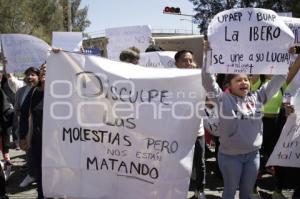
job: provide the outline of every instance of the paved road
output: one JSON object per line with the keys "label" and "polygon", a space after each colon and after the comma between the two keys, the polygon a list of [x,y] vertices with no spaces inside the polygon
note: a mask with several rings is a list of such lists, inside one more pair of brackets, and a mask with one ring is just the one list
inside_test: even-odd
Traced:
{"label": "paved road", "polygon": [[[12,162],[14,166],[13,167],[12,175],[11,176],[7,183],[7,191],[10,199],[16,199],[20,198],[25,199],[30,199],[38,197],[35,189],[37,187],[34,185],[24,188],[20,188],[18,186],[25,176],[25,170],[24,166],[25,162],[25,155],[23,151],[11,149],[10,153]],[[208,154],[207,166],[207,185],[205,191],[207,199],[214,199],[221,198],[222,190],[223,189],[222,185],[222,181],[215,173],[216,164],[215,159]],[[270,175],[264,175],[263,178],[259,184],[259,188],[261,196],[265,199],[270,199],[274,188],[274,181]],[[287,190],[283,192],[285,196],[290,199],[292,194],[292,190]],[[189,199],[195,199],[194,194],[191,190],[186,197]],[[238,195],[236,195],[235,199],[238,199]]]}

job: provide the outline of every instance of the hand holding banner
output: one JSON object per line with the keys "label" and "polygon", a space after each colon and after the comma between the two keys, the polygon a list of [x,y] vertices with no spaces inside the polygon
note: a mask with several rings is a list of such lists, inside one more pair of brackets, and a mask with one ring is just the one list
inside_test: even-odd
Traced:
{"label": "hand holding banner", "polygon": [[[196,69],[153,69],[91,56],[61,52],[51,55],[47,61],[48,66],[46,80],[43,122],[43,190],[46,197],[95,198],[151,199],[155,198],[174,199],[181,199],[186,197],[189,185],[192,162],[193,148],[200,121],[198,110],[204,103],[204,94],[201,85],[201,71]],[[56,66],[60,65],[58,73]],[[76,60],[85,60],[80,63]]]}

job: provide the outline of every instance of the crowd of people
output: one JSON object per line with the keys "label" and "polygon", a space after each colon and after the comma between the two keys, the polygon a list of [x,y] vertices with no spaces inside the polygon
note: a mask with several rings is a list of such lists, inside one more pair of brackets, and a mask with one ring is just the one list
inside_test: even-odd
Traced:
{"label": "crowd of people", "polygon": [[[211,104],[218,107],[221,112],[232,119],[218,117],[219,126],[216,141],[217,160],[224,184],[222,199],[233,199],[239,188],[239,199],[260,198],[257,188],[262,174],[268,172],[273,175],[276,183],[276,189],[272,195],[273,199],[285,198],[282,193],[282,189],[289,188],[295,189],[293,199],[300,198],[300,192],[299,169],[293,167],[293,176],[287,188],[284,178],[289,168],[283,167],[264,167],[271,154],[279,137],[287,116],[292,110],[292,106],[283,103],[285,90],[300,68],[300,55],[290,68],[288,75],[261,76],[251,76],[243,74],[221,74],[215,75],[207,73],[206,64],[200,66],[195,63],[193,52],[184,49],[177,52],[174,58],[176,67],[180,69],[190,69],[197,68],[202,70],[202,83],[205,91],[214,95],[207,95],[206,100],[208,109],[212,108]],[[34,182],[37,183],[38,198],[44,198],[42,183],[42,133],[44,90],[46,68],[46,62],[37,68],[29,67],[24,73],[24,81],[19,80],[11,74],[2,74],[0,94],[2,116],[0,122],[1,141],[0,146],[3,157],[0,168],[0,199],[8,197],[5,192],[5,182],[9,177],[12,165],[9,154],[10,136],[13,137],[14,148],[26,151],[27,174],[24,180],[20,183],[19,187],[25,187]],[[193,177],[196,185],[195,197],[199,199],[205,198],[206,171],[205,162],[205,132],[210,130],[204,128],[203,119],[200,119],[198,132],[190,132],[197,134],[194,147],[193,168]],[[133,64],[138,64],[140,56],[140,50],[135,47],[131,47],[121,52],[119,60]],[[164,50],[158,46],[150,45],[146,52]],[[205,50],[209,51],[209,43],[205,41]],[[59,49],[53,51],[59,54]],[[256,119],[261,115],[262,119]],[[294,53],[291,49],[289,53]]]}
{"label": "crowd of people", "polygon": [[[10,91],[8,92],[2,86],[1,91],[1,105],[10,107],[11,112],[9,116],[8,122],[4,122],[1,116],[1,149],[4,160],[1,165],[2,175],[3,173],[1,180],[3,184],[9,179],[12,166],[9,154],[10,142],[10,137],[13,136],[13,148],[18,150],[21,149],[26,151],[27,175],[24,180],[20,183],[19,187],[25,187],[36,181],[38,186],[38,194],[39,198],[43,198],[41,187],[41,168],[42,164],[41,160],[42,142],[42,113],[38,112],[43,109],[43,89],[45,77],[45,72],[46,64],[43,64],[40,68],[30,67],[24,71],[24,80],[19,80],[11,74],[4,73],[1,82],[5,79],[5,80],[9,86],[5,88]],[[2,187],[0,198],[8,198],[5,194],[5,186]],[[1,108],[3,115],[7,113],[7,108]],[[12,94],[14,100],[9,100],[8,93]],[[17,88],[14,90],[11,88]]]}
{"label": "crowd of people", "polygon": [[[291,105],[283,102],[285,91],[299,70],[300,66],[300,56],[297,56],[296,60],[290,67],[287,76],[283,75],[269,76],[265,75],[223,74],[212,75],[206,72],[206,65],[199,66],[194,62],[193,52],[186,50],[180,50],[174,56],[176,68],[201,68],[203,85],[207,93],[213,94],[213,98],[206,97],[207,107],[209,110],[211,103],[216,104],[225,116],[232,116],[233,119],[218,118],[219,132],[211,134],[215,136],[216,148],[216,156],[219,168],[223,179],[224,187],[222,198],[227,199],[234,199],[237,190],[239,190],[239,198],[244,199],[257,199],[261,198],[257,188],[262,175],[266,173],[272,174],[275,186],[275,190],[272,195],[272,199],[286,199],[281,190],[289,188],[294,190],[293,199],[300,198],[300,182],[298,181],[300,173],[300,169],[289,167],[266,167],[266,164],[278,140],[287,117],[291,113],[293,109]],[[195,197],[199,199],[205,198],[204,190],[206,181],[205,176],[206,172],[205,167],[205,145],[204,132],[209,130],[204,128],[202,119],[200,122],[194,149],[193,170],[196,184]],[[137,64],[139,55],[132,51],[132,59],[122,60],[120,55],[120,60],[134,64]],[[293,54],[296,53],[294,46],[286,50]],[[205,49],[209,51],[209,43],[205,42]],[[131,48],[120,53],[130,52]],[[156,47],[156,51],[160,51],[161,47]],[[291,175],[286,171],[293,171]],[[255,117],[251,119],[252,113]],[[262,119],[257,121],[257,117]]]}

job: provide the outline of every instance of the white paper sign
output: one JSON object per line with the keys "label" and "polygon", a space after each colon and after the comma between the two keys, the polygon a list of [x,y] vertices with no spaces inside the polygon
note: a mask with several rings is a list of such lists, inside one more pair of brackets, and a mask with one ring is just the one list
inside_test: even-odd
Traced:
{"label": "white paper sign", "polygon": [[285,17],[281,17],[281,18],[287,25],[292,31],[293,32],[295,37],[294,44],[298,46],[300,46],[300,18]]}
{"label": "white paper sign", "polygon": [[300,87],[300,73],[298,72],[293,79],[292,82],[290,82],[286,90],[286,92],[290,94],[292,97],[292,99],[294,99],[294,95],[295,97],[297,91]]}
{"label": "white paper sign", "polygon": [[266,166],[274,166],[295,167],[300,167],[300,120],[299,116],[296,115],[298,114],[291,114],[288,118],[277,143],[268,161]]}
{"label": "white paper sign", "polygon": [[1,34],[1,38],[4,55],[7,61],[6,71],[9,73],[19,72],[23,72],[29,67],[33,66],[38,67],[46,61],[47,56],[50,46],[44,41],[40,39],[30,35],[20,34]]}
{"label": "white paper sign", "polygon": [[140,52],[144,52],[145,50],[149,45],[150,39],[152,35],[151,34],[151,30],[149,26],[143,25],[145,26],[133,26],[129,27],[111,28],[105,30],[105,35],[107,39],[108,37],[108,46],[107,44],[108,57],[109,59],[118,61],[121,51],[133,46],[137,47],[140,51]]}
{"label": "white paper sign", "polygon": [[175,51],[157,51],[153,52],[141,53],[140,56],[139,65],[148,67],[161,68],[175,68],[175,61],[174,57],[176,53]]}
{"label": "white paper sign", "polygon": [[288,52],[289,47],[293,44],[294,38],[293,33],[274,11],[255,8],[246,8],[242,9],[232,9],[218,13],[212,20],[208,28],[208,37],[212,50],[210,54],[209,69],[210,73],[236,73],[259,74],[287,74],[290,63],[290,55]]}
{"label": "white paper sign", "polygon": [[198,105],[204,104],[199,100],[204,96],[201,87],[201,71],[196,69],[166,69],[148,68],[125,63],[112,61],[98,57],[81,55],[61,52],[50,56],[48,60],[44,103],[43,134],[43,186],[45,196],[50,197],[86,198],[129,199],[181,199],[186,198],[189,184],[192,161],[193,147],[200,121],[197,115]]}
{"label": "white paper sign", "polygon": [[62,48],[63,50],[70,51],[80,51],[80,47],[82,46],[82,32],[53,32],[52,35],[52,45],[53,47]]}

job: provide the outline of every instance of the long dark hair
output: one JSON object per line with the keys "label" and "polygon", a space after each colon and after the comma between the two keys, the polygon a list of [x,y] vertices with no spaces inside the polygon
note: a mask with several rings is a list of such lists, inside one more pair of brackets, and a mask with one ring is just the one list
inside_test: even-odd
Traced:
{"label": "long dark hair", "polygon": [[[233,78],[234,78],[238,75],[240,74],[226,74],[224,82],[224,87],[228,87],[228,86]],[[249,80],[249,76],[247,75],[248,80]]]}
{"label": "long dark hair", "polygon": [[187,53],[191,53],[189,54],[193,55],[193,52],[188,50],[181,50],[177,52],[174,57],[176,63],[177,62],[178,62],[181,56],[185,55]]}
{"label": "long dark hair", "polygon": [[[44,66],[47,67],[46,60],[45,62],[41,64],[39,68],[41,74],[41,70]],[[41,87],[42,85],[41,81],[40,80],[40,76],[39,79],[39,83],[38,81],[37,87]]]}
{"label": "long dark hair", "polygon": [[224,90],[226,87],[225,80],[225,76],[227,75],[219,73],[218,75],[217,73],[216,80],[216,81],[221,89]]}
{"label": "long dark hair", "polygon": [[226,87],[230,84],[231,80],[235,78],[238,74],[226,74],[225,77],[224,84]]}

